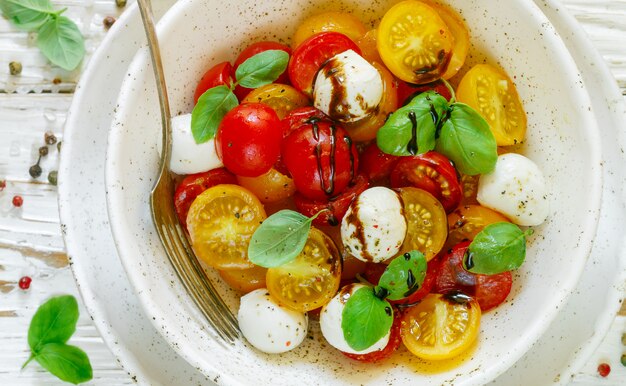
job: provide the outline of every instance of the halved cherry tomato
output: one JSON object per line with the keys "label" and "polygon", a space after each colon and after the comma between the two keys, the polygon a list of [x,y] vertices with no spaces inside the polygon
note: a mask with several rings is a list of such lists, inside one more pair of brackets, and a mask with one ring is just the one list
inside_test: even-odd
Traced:
{"label": "halved cherry tomato", "polygon": [[383,63],[382,59],[378,51],[377,44],[377,35],[378,33],[376,29],[370,30],[361,37],[355,41],[361,50],[363,59],[364,58],[371,63],[375,62],[379,63]]}
{"label": "halved cherry tomato", "polygon": [[481,316],[481,310],[476,300],[463,294],[446,295],[436,294],[429,294],[418,305],[408,308],[405,313],[401,322],[401,334],[403,342],[409,351],[419,358],[427,360],[442,360],[454,357],[470,348],[478,336]]}
{"label": "halved cherry tomato", "polygon": [[447,219],[445,211],[440,202],[428,192],[424,190],[412,187],[404,187],[397,190],[401,197],[407,222],[407,233],[399,254],[401,254],[415,250],[422,252],[427,260],[434,258],[444,245],[447,235]]}
{"label": "halved cherry tomato", "polygon": [[264,288],[266,287],[266,277],[267,269],[259,266],[255,266],[252,268],[237,270],[222,270],[218,271],[220,275],[229,286],[234,289],[242,292],[247,293],[257,289]]}
{"label": "halved cherry tomato", "polygon": [[196,103],[201,95],[209,89],[221,85],[230,86],[235,78],[233,66],[228,62],[222,62],[209,69],[202,77],[197,86],[194,95],[194,103]]}
{"label": "halved cherry tomato", "polygon": [[483,118],[488,122],[499,146],[507,146],[521,143],[525,138],[527,119],[515,85],[504,72],[492,66],[485,64],[480,64],[475,66],[466,73],[459,84],[456,94],[457,100],[469,105],[480,113]]}
{"label": "halved cherry tomato", "polygon": [[453,211],[461,201],[462,193],[455,169],[451,162],[444,156],[439,153],[430,150],[429,152],[415,156],[402,157],[397,163],[391,173],[391,187],[396,188],[410,186],[416,187],[427,191],[440,201],[447,213]]}
{"label": "halved cherry tomato", "polygon": [[383,349],[364,354],[354,354],[342,352],[346,357],[351,359],[366,363],[374,363],[382,361],[389,358],[399,347],[402,342],[402,339],[400,331],[401,321],[401,313],[395,310],[394,319],[390,332],[389,340],[387,344]]}
{"label": "halved cherry tomato", "polygon": [[448,27],[454,38],[454,45],[452,51],[452,55],[447,70],[441,77],[445,79],[450,79],[457,73],[464,64],[469,48],[469,32],[464,22],[461,18],[455,11],[444,5],[442,5],[430,0],[421,0],[437,11],[439,15]]}
{"label": "halved cherry tomato", "polygon": [[294,180],[297,190],[304,196],[313,200],[326,200],[342,193],[354,178],[358,169],[358,155],[356,147],[344,129],[327,121],[321,121],[300,126],[282,141],[281,150],[282,160]]}
{"label": "halved cherry tomato", "polygon": [[252,235],[256,229],[266,217],[263,206],[251,192],[237,185],[221,184],[207,189],[194,200],[189,210],[187,218],[187,225],[193,248],[198,258],[210,266],[221,270],[254,268],[254,264],[247,257],[248,246]]}
{"label": "halved cherry tomato", "polygon": [[280,266],[268,269],[266,280],[268,291],[278,302],[298,311],[305,312],[315,309],[329,302],[338,290],[341,276],[341,257],[334,243],[326,234],[315,228],[311,228],[304,249],[293,261]]}
{"label": "halved cherry tomato", "polygon": [[460,291],[476,298],[483,312],[487,311],[497,306],[505,300],[511,290],[512,284],[512,276],[510,272],[493,275],[474,274],[464,269],[463,264],[463,260],[470,243],[469,240],[458,244],[442,257],[438,276],[436,281],[435,290],[438,293],[447,293],[453,291]]}
{"label": "halved cherry tomato", "polygon": [[[234,63],[234,71],[246,60],[255,55],[268,50],[281,50],[286,52],[291,55],[291,48],[288,46],[277,42],[269,41],[260,41],[262,42],[253,43],[241,52]],[[234,91],[234,92],[241,102],[252,89],[245,88],[241,86],[237,86]],[[289,84],[289,78],[286,69],[278,78],[274,83]]]}
{"label": "halved cherry tomato", "polygon": [[373,182],[377,182],[386,181],[390,175],[394,167],[401,157],[388,154],[381,151],[375,142],[370,143],[360,155],[360,170]]}
{"label": "halved cherry tomato", "polygon": [[312,86],[316,75],[322,64],[332,57],[347,50],[353,50],[360,55],[360,50],[356,44],[347,36],[337,32],[323,32],[312,36],[307,39],[295,49],[289,63],[288,70],[290,80],[294,87],[308,96],[312,96]]}
{"label": "halved cherry tomato", "polygon": [[373,115],[355,122],[345,124],[344,127],[348,132],[354,141],[368,141],[374,139],[379,128],[383,126],[389,115],[398,108],[397,88],[395,80],[391,73],[380,63],[374,62],[372,64],[379,72],[383,81],[383,95],[378,107],[378,112]]}
{"label": "halved cherry tomato", "polygon": [[321,32],[337,32],[345,35],[355,41],[365,34],[367,30],[364,24],[357,18],[350,14],[338,12],[324,12],[307,18],[299,24],[292,40],[292,46],[298,48],[305,40],[311,36]]}
{"label": "halved cherry tomato", "polygon": [[278,159],[280,152],[280,143],[282,136],[280,121],[275,111],[267,105],[259,103],[249,103],[236,106],[225,115],[219,126],[215,140],[217,153],[227,169],[237,175],[249,177],[256,177],[268,172]]}
{"label": "halved cherry tomato", "polygon": [[293,195],[296,190],[293,180],[273,168],[267,172],[257,177],[249,177],[237,176],[237,180],[241,186],[245,187],[257,196],[262,203],[277,202]]}
{"label": "halved cherry tomato", "polygon": [[272,83],[253,90],[242,100],[242,103],[262,103],[267,105],[274,109],[280,119],[282,119],[290,112],[295,109],[307,106],[310,102],[308,98],[293,87],[289,85],[280,84],[276,83]]}
{"label": "halved cherry tomato", "polygon": [[440,80],[420,85],[408,83],[401,80],[397,80],[398,100],[401,105],[406,105],[416,96],[424,92],[432,90],[438,93],[449,101],[453,97],[447,86]]}
{"label": "halved cherry tomato", "polygon": [[460,183],[463,193],[463,197],[461,201],[461,205],[478,204],[477,197],[478,184],[480,175],[467,175],[460,172]]}
{"label": "halved cherry tomato", "polygon": [[237,184],[237,180],[234,175],[224,168],[219,168],[205,172],[186,176],[180,183],[175,191],[174,200],[175,207],[180,223],[186,228],[186,220],[189,208],[197,196],[210,187],[221,184]]}
{"label": "halved cherry tomato", "polygon": [[321,211],[323,211],[313,220],[313,224],[320,226],[328,225],[333,226],[339,225],[353,200],[361,193],[368,188],[369,184],[368,178],[361,174],[359,174],[348,188],[340,194],[327,200],[317,201],[319,200],[311,200],[299,193],[294,194],[294,202],[299,212],[306,216],[311,217]]}
{"label": "halved cherry tomato", "polygon": [[479,232],[483,230],[488,225],[499,222],[510,222],[507,218],[494,210],[478,205],[463,205],[448,215],[448,221],[449,233],[444,250],[448,250],[460,242],[466,240],[473,240]]}
{"label": "halved cherry tomato", "polygon": [[424,3],[414,0],[406,0],[396,4],[385,13],[378,28],[377,47],[385,65],[397,77],[407,82],[417,84],[428,83],[438,79],[445,73],[451,57],[454,42],[454,38],[448,27],[435,10]]}

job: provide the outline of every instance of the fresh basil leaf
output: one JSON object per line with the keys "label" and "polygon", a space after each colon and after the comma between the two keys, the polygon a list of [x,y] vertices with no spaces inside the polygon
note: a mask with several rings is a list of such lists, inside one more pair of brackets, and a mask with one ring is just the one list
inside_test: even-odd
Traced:
{"label": "fresh basil leaf", "polygon": [[455,103],[450,106],[449,118],[443,123],[436,146],[436,150],[452,160],[459,172],[468,175],[474,175],[487,173],[493,170],[498,156],[496,141],[487,122],[474,110],[470,106],[460,103]]}
{"label": "fresh basil leaf", "polygon": [[35,30],[45,23],[52,16],[50,16],[54,11],[52,4],[49,0],[0,0],[0,8],[5,16],[13,22],[16,27],[22,30],[31,31]]}
{"label": "fresh basil leaf", "polygon": [[214,138],[220,123],[225,115],[232,109],[238,105],[238,100],[234,93],[225,85],[221,85],[209,89],[200,96],[197,103],[192,112],[191,129],[195,142],[199,144]]}
{"label": "fresh basil leaf", "polygon": [[46,21],[38,30],[37,44],[43,54],[54,64],[68,71],[74,70],[81,62],[85,54],[85,48],[83,36],[74,22],[64,16],[54,16]]}
{"label": "fresh basil leaf", "polygon": [[385,153],[394,155],[403,156],[421,154],[434,149],[437,132],[437,128],[445,117],[448,106],[446,99],[434,91],[430,91],[419,94],[410,103],[394,112],[380,129],[377,134],[377,145]]}
{"label": "fresh basil leaf", "polygon": [[89,381],[93,376],[92,367],[86,353],[78,347],[59,343],[49,343],[41,347],[41,348],[35,359],[41,366],[60,379],[66,382],[77,384]]}
{"label": "fresh basil leaf", "polygon": [[423,282],[426,275],[427,265],[426,259],[422,253],[418,251],[412,251],[404,254],[393,259],[382,274],[377,287],[384,288],[387,293],[386,298],[390,300],[399,300],[407,297],[419,289]]}
{"label": "fresh basil leaf", "polygon": [[468,251],[464,259],[464,266],[469,272],[489,275],[496,274],[517,269],[521,266],[525,259],[526,247],[526,236],[533,234],[531,229],[524,233],[517,225],[507,222],[500,222],[489,225],[479,232],[469,246]]}
{"label": "fresh basil leaf", "polygon": [[238,84],[246,88],[257,88],[275,81],[285,70],[289,61],[289,54],[281,50],[266,50],[249,58],[237,67],[235,75]]}
{"label": "fresh basil leaf", "polygon": [[37,355],[41,347],[49,343],[66,343],[75,331],[79,313],[77,301],[72,295],[65,295],[51,298],[39,307],[31,321],[28,333],[28,343],[33,354]]}
{"label": "fresh basil leaf", "polygon": [[311,226],[313,220],[316,216],[309,218],[297,212],[290,210],[282,210],[267,218],[256,230],[252,236],[248,249],[248,258],[255,264],[267,268],[276,267],[287,263],[295,259],[305,246]]}
{"label": "fresh basil leaf", "polygon": [[393,321],[393,311],[391,305],[385,300],[377,297],[371,287],[363,287],[355,291],[348,299],[342,312],[342,328],[345,340],[351,348],[357,351],[362,351],[372,346],[389,332]]}

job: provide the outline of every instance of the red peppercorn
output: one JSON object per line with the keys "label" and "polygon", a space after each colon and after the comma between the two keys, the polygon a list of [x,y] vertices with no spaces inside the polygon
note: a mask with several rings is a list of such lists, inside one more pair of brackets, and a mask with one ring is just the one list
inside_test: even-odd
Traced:
{"label": "red peppercorn", "polygon": [[12,204],[16,207],[21,207],[23,204],[23,199],[21,196],[15,195],[12,200]]}
{"label": "red peppercorn", "polygon": [[25,276],[21,278],[20,279],[18,284],[20,289],[24,290],[28,290],[31,284],[32,280],[29,276]]}
{"label": "red peppercorn", "polygon": [[601,377],[607,377],[609,374],[611,370],[611,369],[610,365],[606,363],[602,363],[600,364],[599,364],[597,369],[598,373]]}

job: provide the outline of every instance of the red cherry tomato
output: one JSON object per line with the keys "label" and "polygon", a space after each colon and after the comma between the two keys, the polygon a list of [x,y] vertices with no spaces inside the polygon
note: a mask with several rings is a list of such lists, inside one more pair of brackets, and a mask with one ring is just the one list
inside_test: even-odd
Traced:
{"label": "red cherry tomato", "polygon": [[373,142],[365,148],[360,157],[360,162],[361,172],[365,174],[371,181],[383,181],[387,179],[396,164],[401,157],[388,154],[385,153],[380,150],[375,142]]}
{"label": "red cherry tomato", "polygon": [[483,312],[494,308],[503,302],[511,291],[512,283],[512,276],[510,272],[506,272],[494,275],[488,275],[476,274],[469,272],[463,268],[463,259],[471,241],[466,241],[458,244],[449,252],[442,257],[440,267],[435,286],[435,292],[444,294],[445,293],[456,290],[476,298]]}
{"label": "red cherry tomato", "polygon": [[[280,43],[271,41],[260,41],[262,42],[253,43],[241,52],[234,63],[234,71],[246,60],[255,55],[268,50],[281,50],[286,52],[291,55],[291,49],[290,47]],[[240,101],[242,101],[252,89],[245,88],[239,85],[235,88],[234,92]],[[274,83],[289,84],[289,77],[286,70],[285,70]]]}
{"label": "red cherry tomato", "polygon": [[[440,265],[440,261],[438,258],[434,258],[427,262],[427,272],[422,286],[416,291],[407,297],[405,298],[393,301],[389,300],[390,304],[399,304],[406,305],[415,303],[423,298],[431,292],[435,284],[437,278]],[[374,263],[368,262],[363,275],[366,280],[372,284],[377,285],[387,265],[380,263]]]}
{"label": "red cherry tomato", "polygon": [[255,177],[267,172],[276,162],[280,153],[280,143],[282,136],[279,119],[272,107],[259,103],[247,103],[238,106],[227,113],[220,124],[216,136],[216,150],[225,167],[234,174],[247,177]]}
{"label": "red cherry tomato", "polygon": [[305,107],[297,108],[288,113],[281,121],[281,125],[283,129],[283,137],[287,137],[290,133],[301,126],[311,122],[311,118],[315,118],[319,120],[325,120],[330,121],[330,119],[325,113],[313,106],[307,106]]}
{"label": "red cherry tomato", "polygon": [[396,164],[392,171],[390,178],[392,187],[397,188],[410,186],[419,188],[427,191],[440,201],[447,213],[452,212],[459,204],[463,196],[455,168],[447,158],[439,153],[431,151],[426,153],[415,156],[402,157]]}
{"label": "red cherry tomato", "polygon": [[358,168],[358,155],[356,147],[344,129],[327,121],[320,121],[301,126],[295,130],[282,141],[281,150],[282,161],[290,173],[296,186],[297,191],[307,198],[314,200],[327,200],[340,194],[347,188],[356,175]]}
{"label": "red cherry tomato", "polygon": [[364,175],[359,174],[355,179],[352,185],[339,195],[328,200],[311,200],[298,193],[294,194],[294,202],[298,211],[306,216],[310,217],[323,210],[313,221],[313,224],[319,226],[329,225],[334,226],[339,225],[353,200],[369,186],[369,181]]}
{"label": "red cherry tomato", "polygon": [[189,209],[196,197],[210,187],[221,184],[237,184],[237,180],[235,176],[224,168],[219,168],[205,172],[186,176],[177,187],[174,197],[174,204],[180,223],[186,227],[186,220]]}
{"label": "red cherry tomato", "polygon": [[404,105],[408,104],[412,98],[426,91],[433,90],[441,95],[449,101],[452,97],[450,91],[443,82],[439,80],[434,82],[420,85],[412,84],[398,79],[398,88],[397,86],[398,100],[399,104]]}
{"label": "red cherry tomato", "polygon": [[295,49],[289,63],[288,69],[289,77],[293,86],[308,96],[312,96],[312,87],[314,78],[322,64],[335,55],[351,49],[360,55],[361,52],[358,46],[347,36],[337,32],[323,32],[313,35],[307,39]]}
{"label": "red cherry tomato", "polygon": [[233,66],[228,62],[222,62],[209,69],[202,77],[196,88],[194,95],[194,103],[196,103],[201,95],[209,89],[221,85],[230,86],[235,78]]}
{"label": "red cherry tomato", "polygon": [[346,357],[365,363],[370,363],[379,362],[388,358],[398,349],[402,340],[400,332],[401,320],[401,312],[397,310],[394,310],[394,320],[391,327],[389,340],[387,344],[383,349],[365,354],[354,354],[342,352]]}

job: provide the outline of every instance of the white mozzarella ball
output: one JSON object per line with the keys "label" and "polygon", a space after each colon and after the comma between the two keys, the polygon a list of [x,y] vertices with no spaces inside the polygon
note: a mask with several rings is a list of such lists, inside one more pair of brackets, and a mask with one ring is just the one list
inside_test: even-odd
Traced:
{"label": "white mozzarella ball", "polygon": [[213,139],[201,144],[196,143],[191,132],[191,114],[186,114],[172,118],[171,124],[172,132],[172,154],[170,162],[170,170],[175,173],[183,175],[203,172],[218,168],[223,167],[223,163],[218,157]]}
{"label": "white mozzarella ball", "polygon": [[403,243],[406,235],[407,225],[401,200],[398,194],[393,190],[383,187],[373,187],[364,191],[352,202],[341,223],[341,235],[344,246],[349,253],[363,261],[381,262],[395,256]]}
{"label": "white mozzarella ball", "polygon": [[241,331],[250,344],[259,350],[270,354],[287,352],[301,344],[307,334],[308,326],[308,317],[306,313],[299,312],[280,305],[271,297],[266,289],[258,289],[243,296],[240,300],[240,305],[238,313],[238,320]]}
{"label": "white mozzarella ball", "polygon": [[353,50],[348,50],[329,59],[320,69],[315,80],[313,94],[315,106],[334,120],[345,123],[354,122],[375,114],[382,99],[384,88],[382,78],[378,70]]}
{"label": "white mozzarella ball", "polygon": [[359,289],[365,287],[363,284],[351,284],[342,288],[338,294],[327,304],[323,308],[320,314],[320,326],[323,335],[330,345],[343,352],[354,354],[365,354],[380,350],[388,344],[390,336],[390,331],[373,345],[366,349],[361,351],[357,351],[351,348],[344,337],[342,326],[342,315],[345,304],[351,295]]}
{"label": "white mozzarella ball", "polygon": [[494,171],[488,174],[482,175],[479,180],[477,196],[479,203],[503,214],[516,224],[524,226],[535,226],[544,222],[550,212],[547,198],[548,192],[546,183],[542,172],[534,162],[520,154],[510,153],[498,156]]}

